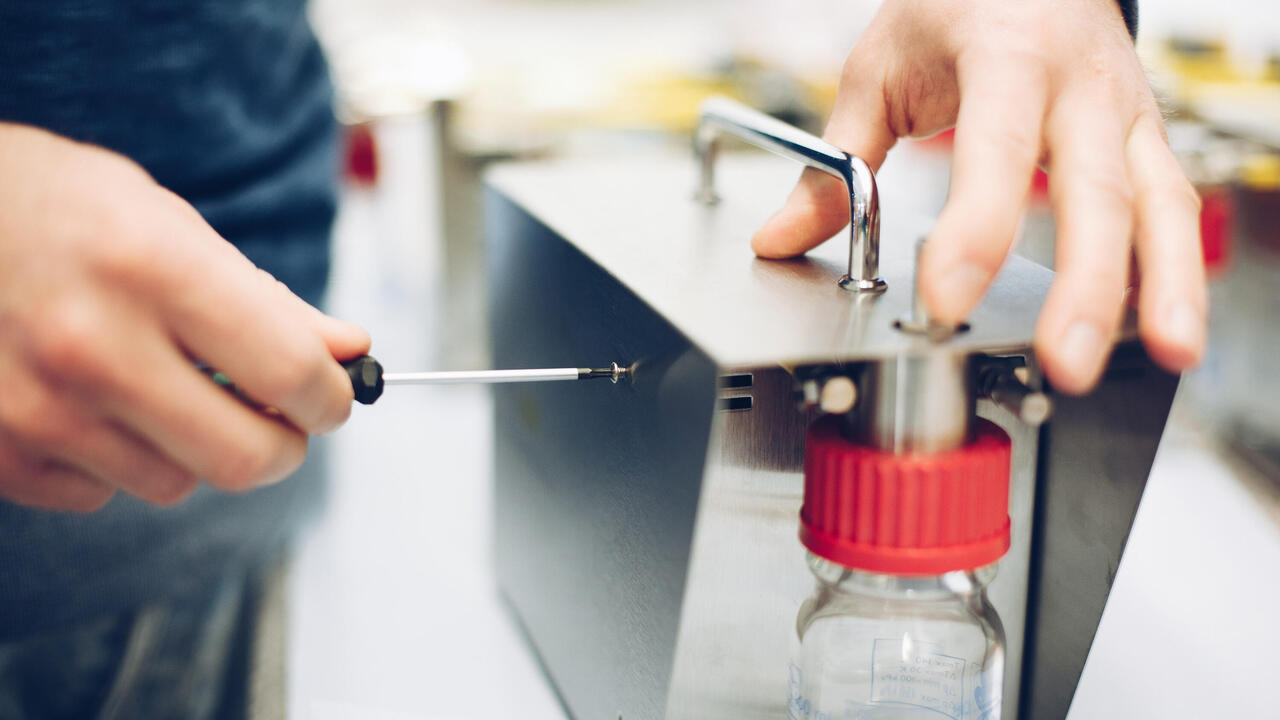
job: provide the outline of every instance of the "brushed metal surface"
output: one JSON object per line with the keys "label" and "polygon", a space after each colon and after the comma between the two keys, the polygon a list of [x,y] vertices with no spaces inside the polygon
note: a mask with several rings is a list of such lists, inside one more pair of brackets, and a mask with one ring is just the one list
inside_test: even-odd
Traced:
{"label": "brushed metal surface", "polygon": [[553,366],[579,363],[639,362],[631,383],[585,382],[494,385],[495,560],[501,587],[570,715],[575,718],[655,718],[662,717],[716,392],[716,367],[664,321],[573,248],[508,201],[491,193],[486,198],[493,270],[491,335],[494,361],[501,366]]}
{"label": "brushed metal surface", "polygon": [[[501,586],[572,718],[776,718],[784,711],[796,612],[813,587],[796,534],[802,487],[803,436],[813,411],[799,411],[789,369],[802,362],[834,365],[855,373],[868,362],[925,353],[1025,350],[1050,273],[1014,258],[971,321],[973,328],[938,345],[892,328],[911,305],[912,234],[895,224],[907,211],[886,210],[882,267],[892,289],[880,297],[846,293],[831,281],[840,276],[843,244],[830,243],[802,260],[776,263],[751,257],[749,235],[785,194],[795,173],[769,158],[725,158],[724,202],[710,210],[691,201],[688,159],[648,158],[625,163],[569,161],[498,169],[487,197],[486,214],[493,263],[491,328],[497,365],[530,366],[639,361],[632,386],[581,384],[501,386],[496,392],[495,465],[496,555]],[[1126,377],[1121,354],[1099,401],[1071,406],[1039,430],[1017,423],[1007,411],[983,399],[976,410],[1007,428],[1013,439],[1012,546],[990,591],[1009,633],[1006,720],[1021,706],[1027,718],[1053,717],[1072,694],[1106,598],[1111,578],[1158,440],[1172,385],[1158,381],[1112,384]],[[911,187],[882,172],[885,208],[895,208],[895,187]]]}
{"label": "brushed metal surface", "polygon": [[[752,366],[874,358],[922,352],[936,346],[928,339],[897,331],[892,323],[910,313],[915,242],[924,225],[910,165],[887,165],[879,176],[882,221],[880,269],[890,288],[880,296],[849,293],[836,286],[847,264],[847,241],[828,242],[798,260],[778,261],[756,259],[749,248],[751,235],[786,196],[796,176],[793,163],[766,155],[724,155],[718,169],[721,203],[708,207],[693,200],[698,166],[688,155],[659,155],[616,160],[577,159],[497,166],[486,177],[493,188],[519,205],[535,209],[538,218],[638,296],[722,367]],[[959,352],[1029,347],[1037,314],[1053,273],[1020,257],[1010,257],[984,300],[969,318],[970,330],[953,336],[940,346]]]}
{"label": "brushed metal surface", "polygon": [[798,539],[798,517],[803,493],[803,452],[805,431],[816,413],[797,411],[790,374],[781,368],[753,368],[753,409],[749,412],[717,415],[706,476],[702,487],[666,718],[685,720],[757,720],[786,718],[788,668],[796,641],[796,616],[804,600],[812,591],[814,581],[805,562],[805,551]]}
{"label": "brushed metal surface", "polygon": [[1028,599],[1027,644],[1024,654],[1021,713],[1026,718],[1057,720],[1067,715],[1123,553],[1180,378],[1155,366],[1137,341],[1118,345],[1097,391],[1086,397],[1054,396],[1054,418],[1040,430],[1040,447]]}
{"label": "brushed metal surface", "polygon": [[951,353],[933,352],[892,358],[868,364],[860,375],[859,390],[860,401],[853,416],[856,421],[850,435],[872,446],[898,453],[912,452],[931,453],[958,448],[968,439],[974,413],[974,393],[971,357]]}
{"label": "brushed metal surface", "polygon": [[1001,720],[1018,720],[1021,690],[1024,649],[1026,641],[1026,617],[1030,566],[1032,562],[1032,526],[1035,501],[1039,429],[1019,421],[1011,412],[989,400],[978,400],[978,415],[996,423],[1010,435],[1012,446],[1009,510],[1011,525],[1011,548],[1000,561],[995,578],[988,587],[989,599],[998,612],[1006,631],[1005,678]]}
{"label": "brushed metal surface", "polygon": [[[700,498],[666,718],[686,720],[776,719],[786,717],[788,671],[797,646],[796,619],[802,603],[815,587],[797,533],[797,520],[803,496],[803,436],[816,414],[797,410],[790,373],[780,368],[737,368],[730,372],[753,372],[753,411],[717,415],[711,441],[711,454]],[[989,590],[990,598],[1004,622],[1007,635],[1005,720],[1015,718],[1018,700],[1029,563],[1037,432],[989,401],[980,402],[979,414],[1007,428],[1013,442],[1013,477],[1009,509],[1013,526],[1011,545]]]}

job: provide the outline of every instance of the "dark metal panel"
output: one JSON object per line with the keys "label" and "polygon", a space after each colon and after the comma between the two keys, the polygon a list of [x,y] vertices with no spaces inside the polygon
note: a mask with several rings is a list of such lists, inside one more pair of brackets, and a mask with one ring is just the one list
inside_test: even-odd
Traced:
{"label": "dark metal panel", "polygon": [[1042,428],[1034,518],[1026,638],[1020,720],[1054,720],[1066,717],[1124,549],[1179,380],[1155,366],[1136,341],[1118,346],[1098,390],[1083,398],[1054,395],[1054,418]]}
{"label": "dark metal panel", "polygon": [[488,191],[485,208],[491,267],[491,329],[495,367],[606,366],[613,361],[638,363],[632,383],[541,383],[500,386],[495,389],[495,554],[500,586],[538,651],[546,671],[572,717],[593,720],[660,718],[663,714],[716,393],[716,369],[712,362],[635,296],[577,250],[499,193]]}

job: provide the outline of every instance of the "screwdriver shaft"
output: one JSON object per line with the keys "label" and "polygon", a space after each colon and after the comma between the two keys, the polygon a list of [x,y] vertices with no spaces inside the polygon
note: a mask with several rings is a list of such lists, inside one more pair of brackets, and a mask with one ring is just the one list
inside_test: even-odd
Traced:
{"label": "screwdriver shaft", "polygon": [[[609,368],[546,368],[468,371],[439,371],[396,373],[386,373],[378,360],[366,355],[343,362],[342,366],[351,380],[354,400],[364,405],[373,404],[382,394],[385,385],[446,384],[478,383],[485,384],[520,382],[537,382],[608,378],[614,383],[630,377],[632,369],[612,362]],[[261,405],[240,391],[228,377],[199,361],[196,367],[219,385],[253,407],[262,409]]]}
{"label": "screwdriver shaft", "polygon": [[389,373],[383,373],[383,382],[388,385],[433,384],[454,384],[475,383],[486,384],[520,382],[537,382],[571,380],[576,380],[590,375],[591,370],[584,368],[538,368],[534,369],[463,371],[444,371]]}

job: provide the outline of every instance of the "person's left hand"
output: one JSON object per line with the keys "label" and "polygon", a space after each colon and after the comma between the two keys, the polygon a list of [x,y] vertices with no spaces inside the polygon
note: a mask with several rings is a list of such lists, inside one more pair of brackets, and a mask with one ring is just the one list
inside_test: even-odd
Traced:
{"label": "person's left hand", "polygon": [[[1164,141],[1162,119],[1114,0],[887,0],[846,61],[826,139],[877,169],[898,137],[928,135],[956,125],[955,151],[949,196],[920,261],[923,293],[931,317],[950,324],[963,320],[984,294],[1013,241],[1032,174],[1042,159],[1049,169],[1051,198],[1058,225],[1055,281],[1042,310],[1035,337],[1035,353],[1050,381],[1060,390],[1082,394],[1096,383],[1110,350],[1122,313],[1133,253],[1143,282],[1138,304],[1140,334],[1154,361],[1174,372],[1196,365],[1204,349],[1207,302],[1199,238],[1199,200]],[[783,208],[758,231],[752,247],[762,257],[786,257],[802,253],[834,235],[848,220],[848,197],[838,180],[809,169]]]}

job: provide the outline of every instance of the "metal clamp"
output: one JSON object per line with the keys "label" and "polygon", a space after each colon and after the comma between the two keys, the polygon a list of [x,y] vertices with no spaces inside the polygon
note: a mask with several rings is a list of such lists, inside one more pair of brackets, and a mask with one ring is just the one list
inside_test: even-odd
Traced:
{"label": "metal clamp", "polygon": [[846,275],[839,280],[840,286],[848,290],[867,293],[881,293],[888,287],[879,274],[879,200],[874,174],[864,161],[819,138],[729,98],[713,96],[702,103],[694,144],[701,166],[701,178],[697,199],[706,204],[714,204],[719,199],[714,190],[714,173],[719,137],[727,133],[758,147],[833,175],[845,182],[850,198],[850,250]]}

